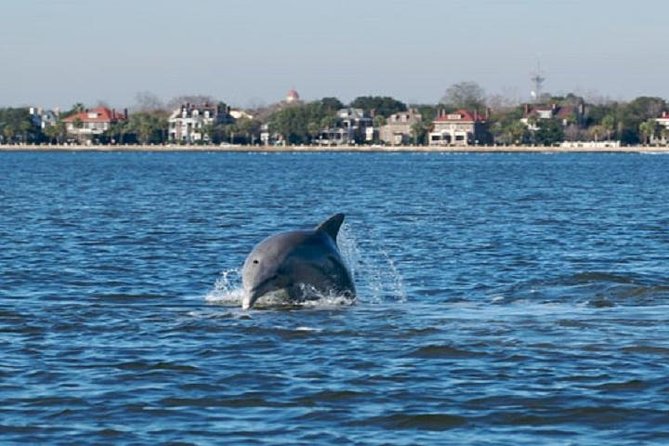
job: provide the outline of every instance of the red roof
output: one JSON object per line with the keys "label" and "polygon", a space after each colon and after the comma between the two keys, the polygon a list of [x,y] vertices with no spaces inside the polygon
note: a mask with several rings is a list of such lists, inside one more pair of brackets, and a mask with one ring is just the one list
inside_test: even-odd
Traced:
{"label": "red roof", "polygon": [[465,109],[461,109],[451,113],[441,113],[436,117],[435,121],[442,122],[473,122],[484,121],[483,117],[476,113],[473,114]]}
{"label": "red roof", "polygon": [[572,106],[565,106],[563,107],[558,107],[557,117],[562,119],[566,119],[572,116],[577,110],[577,108]]}
{"label": "red roof", "polygon": [[105,107],[96,108],[75,114],[63,119],[64,122],[73,122],[78,120],[84,123],[109,123],[121,120],[125,120],[125,115]]}

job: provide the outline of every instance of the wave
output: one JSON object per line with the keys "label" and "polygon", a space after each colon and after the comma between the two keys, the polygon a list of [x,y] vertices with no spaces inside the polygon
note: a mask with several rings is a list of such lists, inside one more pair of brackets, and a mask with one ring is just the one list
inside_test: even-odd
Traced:
{"label": "wave", "polygon": [[503,293],[503,298],[495,297],[495,303],[501,303],[519,300],[526,300],[550,302],[574,302],[598,308],[604,308],[616,306],[647,306],[666,305],[669,301],[669,284],[666,279],[642,274],[623,273],[619,272],[585,271],[553,278],[533,280],[515,285],[508,293]]}

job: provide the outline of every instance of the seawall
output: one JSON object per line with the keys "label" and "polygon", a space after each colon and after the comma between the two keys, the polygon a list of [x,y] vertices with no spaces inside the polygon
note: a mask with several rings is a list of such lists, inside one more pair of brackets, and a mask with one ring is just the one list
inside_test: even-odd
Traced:
{"label": "seawall", "polygon": [[195,145],[190,146],[186,145],[25,145],[0,145],[0,151],[24,151],[47,152],[55,151],[118,152],[260,152],[272,153],[291,152],[349,152],[372,153],[418,152],[427,153],[511,153],[515,152],[524,153],[610,153],[614,152],[629,153],[669,153],[669,146],[631,146],[598,148],[582,147],[572,148],[548,146],[462,146],[456,147],[448,146],[444,147],[424,146],[291,146],[285,146]]}

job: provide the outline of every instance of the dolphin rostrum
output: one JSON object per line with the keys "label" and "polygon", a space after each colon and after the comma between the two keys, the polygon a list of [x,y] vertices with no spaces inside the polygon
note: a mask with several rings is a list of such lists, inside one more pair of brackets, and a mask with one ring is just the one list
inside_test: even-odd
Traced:
{"label": "dolphin rostrum", "polygon": [[290,301],[298,302],[314,299],[330,294],[355,298],[355,289],[351,274],[343,261],[336,242],[337,236],[345,217],[342,213],[334,215],[312,230],[291,231],[277,234],[269,237],[259,243],[246,258],[242,272],[242,277],[244,292],[242,307],[249,310],[261,296],[272,293],[286,293]]}

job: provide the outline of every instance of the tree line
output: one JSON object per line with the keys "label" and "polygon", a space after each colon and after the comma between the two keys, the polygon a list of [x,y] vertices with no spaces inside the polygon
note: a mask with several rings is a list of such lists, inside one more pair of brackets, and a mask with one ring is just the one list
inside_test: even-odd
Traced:
{"label": "tree line", "polygon": [[[425,145],[434,119],[440,111],[449,112],[464,109],[486,117],[489,129],[496,144],[525,144],[550,145],[565,141],[593,141],[616,140],[626,145],[646,144],[660,138],[666,141],[669,137],[667,128],[659,125],[656,120],[667,109],[667,101],[658,97],[639,97],[630,101],[604,101],[594,104],[575,94],[560,96],[546,94],[531,104],[507,104],[486,96],[484,91],[477,83],[461,82],[448,88],[438,104],[407,104],[388,96],[361,96],[346,104],[334,97],[327,97],[317,100],[290,104],[280,103],[247,111],[246,115],[236,119],[229,116],[206,125],[207,143],[258,144],[262,130],[280,135],[289,144],[309,144],[316,140],[321,132],[338,124],[338,110],[347,107],[362,109],[372,119],[375,129],[383,126],[392,114],[410,109],[416,110],[423,118],[411,127],[412,142]],[[114,123],[96,142],[106,144],[168,144],[169,117],[172,110],[185,101],[215,103],[227,110],[227,104],[205,96],[183,96],[164,106],[155,96],[144,94],[128,118]],[[59,114],[57,122],[42,128],[37,125],[28,108],[0,108],[0,143],[61,143],[69,141],[63,119],[85,110],[84,104],[79,103]],[[562,111],[547,118],[542,118],[529,112],[542,107]]]}

